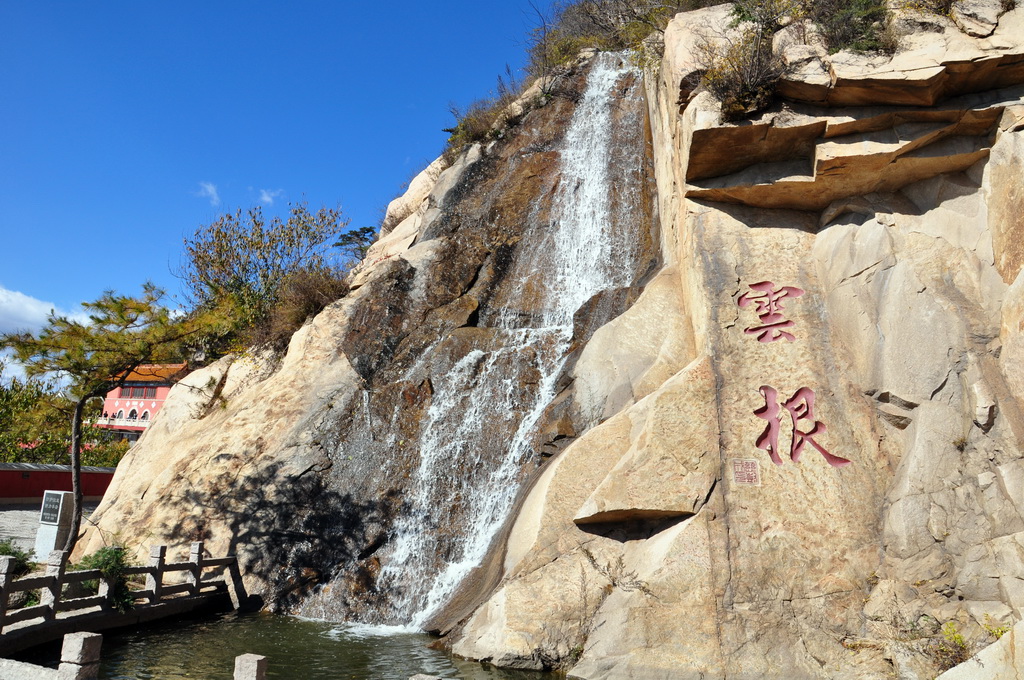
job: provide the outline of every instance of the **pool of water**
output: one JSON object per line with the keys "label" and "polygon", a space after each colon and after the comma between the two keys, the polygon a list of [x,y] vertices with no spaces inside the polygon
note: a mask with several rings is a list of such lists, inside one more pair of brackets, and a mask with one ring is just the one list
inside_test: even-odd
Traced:
{"label": "pool of water", "polygon": [[247,652],[268,657],[268,678],[279,680],[407,680],[410,676],[421,673],[462,680],[550,680],[554,675],[534,672],[497,670],[461,660],[427,647],[434,640],[430,636],[414,633],[378,630],[265,614],[240,615],[228,614],[147,626],[137,631],[105,633],[99,678],[107,680],[177,680],[181,679],[232,680],[234,657]]}

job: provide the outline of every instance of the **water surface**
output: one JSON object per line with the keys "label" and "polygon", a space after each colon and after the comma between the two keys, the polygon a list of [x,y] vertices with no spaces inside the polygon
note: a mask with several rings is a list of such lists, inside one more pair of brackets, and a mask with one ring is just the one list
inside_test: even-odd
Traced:
{"label": "water surface", "polygon": [[340,624],[264,614],[239,615],[228,614],[150,626],[138,631],[105,634],[99,678],[107,680],[177,680],[181,679],[232,680],[234,657],[248,652],[268,657],[268,678],[279,680],[407,680],[410,676],[421,673],[462,680],[549,680],[555,676],[542,673],[489,669],[475,663],[452,658],[443,652],[429,649],[433,638],[423,634],[346,626]]}

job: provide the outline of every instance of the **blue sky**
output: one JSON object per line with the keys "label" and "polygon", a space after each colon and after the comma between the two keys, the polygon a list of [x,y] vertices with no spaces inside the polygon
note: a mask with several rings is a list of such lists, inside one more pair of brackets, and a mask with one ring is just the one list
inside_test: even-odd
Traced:
{"label": "blue sky", "polygon": [[[0,205],[0,332],[39,325],[51,307],[67,313],[109,289],[132,294],[148,279],[176,294],[182,238],[221,214],[259,204],[270,214],[285,214],[289,202],[306,200],[311,207],[340,205],[354,227],[377,225],[385,205],[409,179],[442,151],[451,119],[449,104],[465,105],[490,92],[507,64],[517,71],[524,64],[525,37],[536,16],[528,0],[355,3],[328,0],[179,2],[5,0],[0,11]],[[533,2],[546,12],[551,0]]]}

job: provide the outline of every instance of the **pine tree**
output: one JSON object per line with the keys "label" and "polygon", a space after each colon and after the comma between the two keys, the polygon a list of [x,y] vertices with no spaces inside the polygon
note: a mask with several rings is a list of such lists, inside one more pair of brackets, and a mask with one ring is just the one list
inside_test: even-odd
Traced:
{"label": "pine tree", "polygon": [[148,282],[138,297],[119,295],[111,291],[106,292],[96,301],[82,304],[89,320],[83,321],[51,313],[46,326],[37,333],[25,332],[0,335],[0,348],[10,348],[29,377],[42,376],[68,380],[74,405],[71,415],[71,460],[74,502],[74,520],[64,550],[70,554],[78,539],[82,512],[81,455],[83,432],[83,414],[90,400],[102,397],[108,392],[124,383],[131,371],[144,364],[169,361],[180,357],[183,343],[201,329],[201,322],[193,317],[176,318],[163,304],[164,292]]}

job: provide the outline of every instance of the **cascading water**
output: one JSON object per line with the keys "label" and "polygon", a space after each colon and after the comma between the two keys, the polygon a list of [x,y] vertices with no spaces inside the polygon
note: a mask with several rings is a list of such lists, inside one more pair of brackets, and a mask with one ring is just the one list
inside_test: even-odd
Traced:
{"label": "cascading water", "polygon": [[[539,288],[531,313],[499,308],[486,314],[479,324],[486,339],[463,355],[442,375],[430,374],[431,356],[443,337],[406,371],[404,379],[414,382],[430,375],[432,392],[430,404],[419,430],[419,460],[410,471],[403,512],[392,526],[387,546],[380,551],[376,590],[389,593],[385,611],[376,613],[377,623],[399,623],[419,627],[448,600],[465,576],[482,561],[492,540],[506,520],[519,489],[524,468],[535,455],[535,430],[555,394],[573,340],[575,312],[600,291],[633,285],[637,276],[637,225],[615,210],[629,211],[628,201],[615,201],[616,188],[612,186],[615,110],[626,90],[620,85],[631,69],[620,54],[598,55],[560,147],[558,184],[550,210],[550,225],[535,226],[533,239],[525,238],[506,277],[516,289]],[[637,187],[618,187],[618,195],[639,195]],[[400,446],[392,426],[386,446]],[[326,615],[309,605],[304,614]],[[635,81],[630,96],[638,97]]]}

